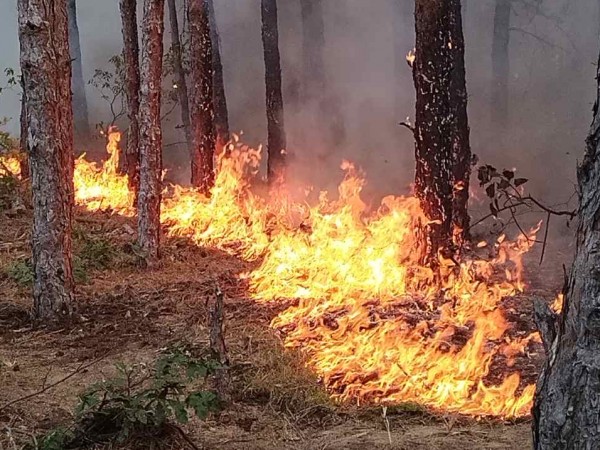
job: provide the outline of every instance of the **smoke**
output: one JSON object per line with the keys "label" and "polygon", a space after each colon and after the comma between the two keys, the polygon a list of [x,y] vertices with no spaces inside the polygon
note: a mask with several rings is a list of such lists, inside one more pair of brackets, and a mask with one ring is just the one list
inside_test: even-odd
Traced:
{"label": "smoke", "polygon": [[[339,115],[330,112],[331,120],[342,122],[344,132],[337,143],[331,144],[325,139],[331,128],[330,121],[317,114],[317,107],[298,100],[302,82],[302,30],[299,1],[279,1],[280,33],[288,143],[298,167],[297,176],[317,185],[332,188],[342,175],[339,166],[343,159],[353,160],[367,172],[370,192],[378,195],[408,193],[414,170],[413,146],[410,133],[397,123],[414,116],[414,92],[410,70],[403,57],[414,46],[411,1],[383,0],[366,2],[362,0],[323,1],[325,30],[325,62],[328,89],[322,95]],[[464,22],[467,52],[467,76],[472,146],[481,161],[508,168],[516,167],[520,175],[531,179],[529,188],[551,203],[567,200],[572,195],[576,162],[582,153],[591,115],[600,22],[597,0],[543,0],[537,14],[515,2],[510,47],[510,121],[504,130],[492,122],[490,111],[491,59],[494,1],[464,0]],[[265,142],[264,69],[262,54],[260,9],[258,0],[238,0],[231,2],[215,1],[217,19],[221,37],[224,71],[232,131],[244,131],[243,140],[254,146]],[[78,0],[78,15],[85,78],[90,79],[96,68],[106,68],[108,59],[122,49],[118,2]],[[18,49],[16,1],[1,0],[0,37],[3,67],[18,67]],[[0,115],[14,118],[6,125],[11,132],[18,133],[19,100],[17,93],[5,92],[0,97]],[[91,118],[95,121],[108,120],[107,105],[89,84],[87,90]],[[182,141],[181,130],[172,127],[179,121],[175,112],[167,138],[173,141]],[[182,150],[171,147],[164,152],[182,155]],[[166,29],[165,40],[168,46],[169,33]]]}

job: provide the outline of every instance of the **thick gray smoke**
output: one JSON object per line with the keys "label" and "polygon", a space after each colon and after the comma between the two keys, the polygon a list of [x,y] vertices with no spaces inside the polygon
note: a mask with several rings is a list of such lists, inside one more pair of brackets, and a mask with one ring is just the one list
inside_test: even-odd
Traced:
{"label": "thick gray smoke", "polygon": [[[467,55],[467,77],[473,152],[483,161],[509,168],[516,167],[521,175],[532,179],[531,188],[551,202],[565,201],[572,193],[576,160],[582,152],[591,113],[600,22],[598,0],[515,0],[510,49],[510,121],[504,130],[492,122],[490,113],[491,59],[494,0],[464,0]],[[314,115],[314,109],[297,101],[298,86],[302,83],[301,57],[302,33],[299,1],[280,1],[280,34],[289,146],[300,166],[299,175],[330,188],[343,158],[353,160],[367,172],[370,188],[377,193],[407,193],[413,174],[413,147],[409,131],[398,126],[398,122],[413,116],[414,94],[410,70],[403,57],[413,46],[412,6],[410,0],[326,0],[324,4],[326,70],[329,89],[324,94],[336,100],[342,115],[345,132],[336,145],[326,144],[323,138],[330,124]],[[244,131],[244,140],[254,146],[265,141],[264,81],[258,0],[214,1],[221,35],[225,81],[230,111],[232,131]],[[108,68],[107,59],[121,51],[121,34],[117,1],[78,0],[78,15],[85,78],[91,78],[96,68]],[[18,67],[16,0],[0,0],[0,67]],[[18,133],[19,102],[17,93],[5,92],[0,97],[0,116],[14,117],[7,126],[10,131]],[[92,121],[109,120],[106,104],[91,85],[86,87]],[[175,141],[182,140],[175,129],[167,138]],[[523,3],[541,6],[537,13]],[[178,121],[174,114],[171,126]]]}

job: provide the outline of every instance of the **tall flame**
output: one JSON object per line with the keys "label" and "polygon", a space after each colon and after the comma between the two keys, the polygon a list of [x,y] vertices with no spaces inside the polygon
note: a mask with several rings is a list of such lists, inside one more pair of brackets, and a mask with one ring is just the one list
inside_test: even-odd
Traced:
{"label": "tall flame", "polygon": [[[282,188],[270,193],[268,199],[254,192],[250,181],[260,162],[260,150],[251,150],[235,140],[219,158],[215,185],[209,198],[190,188],[175,185],[166,189],[161,219],[170,235],[188,237],[199,245],[214,246],[259,264],[257,268],[241,277],[247,279],[252,298],[261,303],[280,302],[288,307],[272,321],[272,326],[284,334],[286,347],[298,347],[307,354],[309,364],[337,400],[376,403],[416,402],[437,409],[475,415],[514,417],[528,415],[535,386],[522,386],[519,373],[509,367],[535,336],[512,340],[506,335],[511,326],[500,310],[501,300],[524,290],[522,256],[532,247],[537,228],[511,242],[502,235],[496,242],[478,245],[491,255],[486,259],[474,257],[459,264],[440,258],[441,278],[419,262],[424,251],[420,234],[425,218],[415,197],[385,197],[376,211],[370,213],[360,196],[365,180],[352,164],[344,162],[345,179],[339,186],[337,200],[322,192],[316,205],[292,199]],[[102,166],[78,158],[75,169],[76,203],[88,209],[110,209],[129,216],[135,213],[126,177],[117,173],[115,157],[119,136],[109,135],[109,160]],[[508,368],[500,384],[488,383],[492,362],[499,356],[506,358]]]}

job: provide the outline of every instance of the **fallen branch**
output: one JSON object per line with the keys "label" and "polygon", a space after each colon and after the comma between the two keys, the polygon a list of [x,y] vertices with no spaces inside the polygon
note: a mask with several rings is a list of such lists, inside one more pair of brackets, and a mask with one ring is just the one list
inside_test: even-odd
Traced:
{"label": "fallen branch", "polygon": [[49,373],[45,376],[42,388],[34,392],[10,401],[0,406],[0,412],[11,406],[15,404],[35,397],[42,394],[47,391],[65,382],[76,375],[88,368],[104,359],[107,355],[103,355],[103,356],[92,361],[86,364],[82,363],[73,371],[67,375],[53,383],[46,385],[47,378]]}

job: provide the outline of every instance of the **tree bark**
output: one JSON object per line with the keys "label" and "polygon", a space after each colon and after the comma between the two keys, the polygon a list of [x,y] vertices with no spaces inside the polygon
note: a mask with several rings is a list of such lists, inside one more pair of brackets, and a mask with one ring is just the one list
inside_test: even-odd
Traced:
{"label": "tree bark", "polygon": [[79,32],[77,20],[76,0],[68,0],[69,36],[69,44],[72,66],[72,96],[75,134],[77,138],[78,142],[84,143],[90,136],[90,131],[88,115],[88,110],[82,66],[82,59],[80,45]]}
{"label": "tree bark", "polygon": [[492,51],[492,85],[491,100],[492,118],[496,126],[504,133],[508,122],[508,94],[509,72],[509,54],[510,32],[511,4],[511,0],[496,0],[494,19],[494,25]]}
{"label": "tree bark", "polygon": [[432,222],[428,225],[428,254],[426,258],[430,263],[435,263],[439,251],[452,251],[454,247],[453,232],[459,237],[465,233],[468,228],[467,204],[471,158],[466,105],[467,100],[464,63],[464,41],[462,31],[460,0],[416,0],[416,58],[413,64],[413,77],[416,90],[416,122],[415,126],[416,154],[416,168],[415,189],[425,213]]}
{"label": "tree bark", "polygon": [[215,124],[217,136],[217,144],[219,151],[229,141],[230,137],[228,110],[224,80],[223,68],[221,56],[220,39],[214,5],[214,0],[207,0],[209,9],[209,17],[211,36],[213,59],[213,67],[214,75],[213,79],[214,93],[214,98]]}
{"label": "tree bark", "polygon": [[139,47],[137,21],[137,0],[120,0],[120,9],[122,25],[123,45],[123,53],[125,69],[125,82],[126,86],[125,90],[127,99],[127,111],[129,122],[127,135],[126,158],[126,168],[128,176],[129,186],[135,192],[136,202],[139,189],[139,125],[138,118],[140,103],[140,79],[139,56]]}
{"label": "tree bark", "polygon": [[268,134],[267,143],[268,162],[267,169],[269,182],[281,181],[285,177],[286,157],[286,138],[284,126],[284,117],[281,70],[279,47],[277,0],[261,0],[262,36],[264,55],[266,96],[267,130]]}
{"label": "tree bark", "polygon": [[188,150],[190,153],[192,146],[192,137],[190,119],[189,99],[187,85],[182,60],[182,51],[176,5],[175,0],[167,0],[170,22],[173,59],[174,70],[177,89],[176,87],[180,108],[182,124]]}
{"label": "tree bark", "polygon": [[600,254],[598,250],[600,246],[600,114],[598,108],[600,101],[600,87],[599,83],[594,113],[594,119],[587,142],[584,158],[578,170],[578,177],[580,201],[576,252],[566,289],[562,311],[558,319],[555,338],[546,345],[550,348],[546,363],[538,381],[533,410],[533,427],[534,449],[539,450],[591,450],[600,449],[600,358]]}
{"label": "tree bark", "polygon": [[191,154],[191,183],[207,195],[214,184],[214,154],[216,141],[215,134],[213,91],[213,60],[208,5],[206,0],[189,0],[189,9],[190,45],[191,77],[193,86],[191,111],[193,142],[193,146]]}
{"label": "tree bark", "polygon": [[68,18],[66,0],[18,0],[20,60],[27,105],[27,146],[30,152],[33,206],[34,210],[32,244],[34,279],[34,317],[47,321],[63,319],[71,314],[74,288],[71,254],[71,228],[74,197],[73,180],[73,119],[71,91],[71,68],[68,44]]}
{"label": "tree bark", "polygon": [[160,115],[163,48],[164,16],[164,0],[144,0],[144,10],[142,44],[141,89],[141,95],[139,115],[140,137],[140,186],[138,202],[138,243],[148,266],[153,264],[159,259],[160,233],[160,214],[162,183],[162,135]]}

